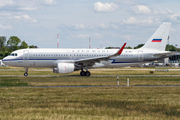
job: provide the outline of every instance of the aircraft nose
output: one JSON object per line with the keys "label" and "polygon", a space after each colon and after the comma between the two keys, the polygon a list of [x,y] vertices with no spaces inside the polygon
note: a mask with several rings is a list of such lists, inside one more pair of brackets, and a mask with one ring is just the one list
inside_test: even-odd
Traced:
{"label": "aircraft nose", "polygon": [[10,59],[12,58],[6,57],[4,59],[3,57],[2,63],[6,65],[14,66],[15,64],[15,62]]}
{"label": "aircraft nose", "polygon": [[5,64],[8,62],[7,58],[6,57],[2,59],[2,63]]}

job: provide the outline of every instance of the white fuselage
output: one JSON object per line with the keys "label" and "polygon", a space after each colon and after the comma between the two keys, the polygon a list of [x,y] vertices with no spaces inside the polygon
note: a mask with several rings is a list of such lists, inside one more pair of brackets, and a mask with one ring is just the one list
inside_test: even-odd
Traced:
{"label": "white fuselage", "polygon": [[[4,63],[11,66],[22,67],[48,67],[52,68],[57,67],[57,63],[75,63],[75,61],[81,59],[96,58],[108,56],[115,54],[118,50],[119,49],[20,49],[22,50],[17,50],[12,53],[8,56],[3,59],[3,63]],[[163,57],[154,57],[153,54],[158,53],[158,51],[137,49],[136,50],[132,49],[124,49],[121,55],[115,57],[111,57],[108,61],[102,61],[98,63],[96,63],[90,68],[98,68],[103,67],[107,68],[122,67],[140,64],[145,63],[156,60],[161,58]]]}

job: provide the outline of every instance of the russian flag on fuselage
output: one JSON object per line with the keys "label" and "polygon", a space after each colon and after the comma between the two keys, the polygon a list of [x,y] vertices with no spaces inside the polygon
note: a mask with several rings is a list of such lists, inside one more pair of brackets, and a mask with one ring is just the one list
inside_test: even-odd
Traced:
{"label": "russian flag on fuselage", "polygon": [[152,42],[161,42],[163,40],[161,39],[153,39]]}

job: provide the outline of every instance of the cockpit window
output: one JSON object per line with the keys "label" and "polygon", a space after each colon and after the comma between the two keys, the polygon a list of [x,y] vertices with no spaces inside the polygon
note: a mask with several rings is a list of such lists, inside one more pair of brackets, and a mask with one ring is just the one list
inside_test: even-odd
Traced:
{"label": "cockpit window", "polygon": [[17,56],[17,53],[12,53],[8,56]]}
{"label": "cockpit window", "polygon": [[8,56],[13,56],[15,54],[12,53]]}

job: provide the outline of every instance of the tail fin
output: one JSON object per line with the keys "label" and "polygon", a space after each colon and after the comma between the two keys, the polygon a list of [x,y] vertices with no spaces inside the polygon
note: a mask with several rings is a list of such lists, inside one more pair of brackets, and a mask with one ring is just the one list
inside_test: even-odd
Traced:
{"label": "tail fin", "polygon": [[146,43],[141,49],[156,49],[162,51],[164,51],[166,46],[169,35],[170,27],[171,27],[171,23],[169,22],[165,22],[161,24],[161,25],[156,31],[150,38]]}

